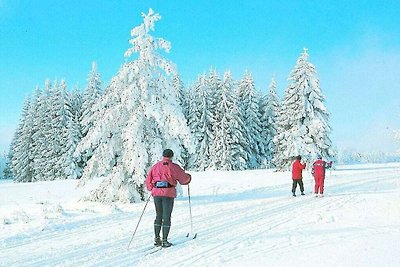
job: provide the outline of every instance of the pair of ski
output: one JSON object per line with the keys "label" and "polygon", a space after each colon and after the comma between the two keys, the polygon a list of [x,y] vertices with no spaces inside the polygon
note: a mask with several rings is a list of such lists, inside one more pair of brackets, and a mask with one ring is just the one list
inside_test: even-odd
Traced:
{"label": "pair of ski", "polygon": [[[171,248],[169,247],[155,246],[151,246],[153,247],[148,248],[141,252],[145,253],[144,254],[144,256],[150,255],[158,252],[164,249],[166,249]],[[192,237],[191,238],[189,232],[186,236],[186,238],[177,242],[176,242],[171,246],[172,247],[180,245],[189,241],[193,240],[197,237],[197,233]]]}

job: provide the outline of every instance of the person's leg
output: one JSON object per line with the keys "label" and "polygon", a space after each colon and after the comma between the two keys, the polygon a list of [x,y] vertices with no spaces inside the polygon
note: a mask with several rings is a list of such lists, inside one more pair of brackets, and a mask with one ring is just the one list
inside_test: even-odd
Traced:
{"label": "person's leg", "polygon": [[300,188],[301,194],[304,195],[304,185],[302,179],[298,180],[298,181]]}
{"label": "person's leg", "polygon": [[317,190],[316,192],[317,194],[321,194],[323,193],[322,184],[322,178],[321,176],[317,176],[316,179]]}
{"label": "person's leg", "polygon": [[160,197],[154,197],[155,208],[156,212],[156,217],[154,222],[154,226],[155,240],[154,244],[157,246],[161,245],[160,234],[162,223],[163,213],[163,209],[162,198]]}
{"label": "person's leg", "polygon": [[297,180],[293,180],[292,189],[293,196],[295,196],[295,194],[297,186]]}
{"label": "person's leg", "polygon": [[324,192],[324,177],[321,177],[320,188],[320,192],[322,196]]}
{"label": "person's leg", "polygon": [[168,246],[172,245],[168,242],[167,241],[170,230],[171,224],[171,216],[173,208],[174,200],[174,198],[168,197],[163,197],[163,222],[162,226],[163,238],[163,246]]}
{"label": "person's leg", "polygon": [[319,186],[317,177],[314,177],[315,184],[314,189],[314,193],[317,194],[318,194],[318,190]]}

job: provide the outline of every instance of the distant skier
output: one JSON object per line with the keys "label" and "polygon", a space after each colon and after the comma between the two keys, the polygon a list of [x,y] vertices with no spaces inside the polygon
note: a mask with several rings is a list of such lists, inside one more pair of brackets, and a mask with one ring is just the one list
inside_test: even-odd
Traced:
{"label": "distant skier", "polygon": [[292,167],[292,181],[293,179],[292,192],[294,197],[296,196],[295,191],[296,193],[297,184],[299,184],[301,193],[301,195],[305,195],[304,192],[304,187],[302,179],[302,172],[306,167],[306,163],[302,163],[301,160],[301,155],[297,156],[295,161],[293,162]]}
{"label": "distant skier", "polygon": [[[154,223],[155,242],[154,243],[155,246],[170,247],[172,244],[167,240],[171,225],[171,214],[173,209],[174,199],[177,195],[176,188],[177,182],[184,185],[189,184],[191,180],[191,175],[186,173],[180,166],[172,162],[172,158],[174,154],[171,149],[165,149],[163,152],[163,158],[153,166],[148,173],[145,183],[148,191],[150,191],[154,199],[156,213],[156,217]],[[159,236],[162,228],[162,242]]]}
{"label": "distant skier", "polygon": [[332,164],[332,161],[328,162],[323,161],[321,155],[317,155],[317,160],[313,163],[312,172],[315,182],[314,192],[316,197],[323,197],[324,189],[325,171],[327,168],[331,168]]}

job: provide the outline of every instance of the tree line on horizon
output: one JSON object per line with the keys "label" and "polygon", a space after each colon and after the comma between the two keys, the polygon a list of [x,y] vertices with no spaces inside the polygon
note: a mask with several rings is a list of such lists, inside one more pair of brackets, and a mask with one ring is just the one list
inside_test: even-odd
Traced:
{"label": "tree line on horizon", "polygon": [[79,185],[89,187],[90,193],[83,199],[104,202],[135,202],[145,199],[144,180],[148,168],[158,160],[164,148],[171,148],[175,153],[174,159],[189,170],[243,170],[265,168],[288,169],[294,156],[301,155],[310,163],[318,153],[328,160],[336,156],[330,137],[329,115],[314,66],[310,63],[307,49],[303,50],[289,76],[289,84],[281,101],[277,95],[275,81],[273,77],[266,94],[261,94],[256,88],[251,73],[245,73],[240,81],[235,81],[229,71],[225,71],[222,76],[212,68],[208,74],[200,74],[192,86],[185,86],[176,71],[174,63],[165,58],[161,52],[168,52],[172,46],[166,39],[153,37],[154,25],[161,17],[151,9],[143,15],[143,23],[132,29],[130,42],[131,46],[124,55],[128,59],[135,55],[133,60],[126,60],[104,91],[95,62],[87,78],[88,83],[83,92],[76,90],[68,91],[65,80],[51,82],[47,80],[43,88],[36,87],[33,97],[26,100],[22,110],[21,118],[10,147],[7,172],[17,182],[30,182],[60,179],[80,179]]}

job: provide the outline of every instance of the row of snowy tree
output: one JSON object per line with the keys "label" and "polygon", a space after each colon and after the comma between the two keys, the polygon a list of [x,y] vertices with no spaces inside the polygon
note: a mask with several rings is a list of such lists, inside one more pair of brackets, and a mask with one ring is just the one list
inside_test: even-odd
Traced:
{"label": "row of snowy tree", "polygon": [[400,161],[400,153],[389,153],[381,151],[363,152],[357,151],[353,149],[339,149],[337,153],[336,159],[338,164],[347,164],[370,163],[379,163],[392,162],[396,162]]}
{"label": "row of snowy tree", "polygon": [[102,94],[99,76],[94,65],[88,79],[88,85],[82,94],[78,92],[68,92],[64,81],[51,83],[47,81],[43,90],[38,88],[32,100],[27,100],[23,110],[21,122],[16,132],[10,151],[10,165],[16,181],[32,181],[77,178],[81,178],[80,183],[92,189],[86,199],[105,202],[117,201],[134,202],[144,199],[143,181],[149,167],[159,159],[163,148],[174,149],[176,161],[193,170],[219,169],[224,170],[242,170],[251,168],[276,167],[284,170],[290,166],[293,156],[303,155],[306,160],[310,160],[320,153],[326,158],[331,158],[335,155],[329,136],[330,132],[329,117],[314,66],[308,62],[308,54],[305,48],[289,78],[290,83],[281,102],[276,95],[276,84],[273,79],[265,96],[256,91],[252,74],[246,73],[240,81],[234,81],[229,71],[225,72],[222,79],[214,69],[207,74],[200,75],[194,85],[186,90],[179,77],[174,64],[164,57],[162,53],[169,52],[171,45],[168,41],[150,35],[161,16],[150,9],[148,14],[142,14],[144,23],[132,29],[130,43],[132,47],[125,52],[126,61]]}
{"label": "row of snowy tree", "polygon": [[93,105],[100,97],[101,93],[99,76],[96,70],[95,63],[89,78],[87,87],[82,94],[76,90],[69,92],[65,80],[52,83],[47,80],[43,89],[37,87],[33,97],[26,100],[23,107],[21,119],[13,138],[10,149],[9,158],[9,166],[16,181],[23,182],[28,182],[61,179],[74,179],[80,177],[81,162],[76,160],[73,156],[77,145],[80,141],[82,137],[86,135],[90,126],[91,109]]}
{"label": "row of snowy tree", "polygon": [[[234,81],[230,72],[226,71],[222,80],[215,70],[211,70],[208,75],[202,74],[193,86],[185,93],[178,92],[195,143],[195,154],[189,157],[189,167],[198,170],[214,169],[225,170],[238,170],[271,167],[276,167],[280,169],[288,169],[295,155],[302,155],[305,160],[310,162],[319,154],[328,159],[332,159],[335,155],[330,138],[329,114],[324,104],[324,100],[314,66],[308,60],[308,54],[305,48],[289,77],[290,83],[286,90],[283,100],[279,101],[276,90],[276,82],[272,78],[267,95],[261,95],[255,88],[254,81],[250,73],[246,73],[240,81]],[[178,80],[175,84],[181,84]]]}
{"label": "row of snowy tree", "polygon": [[276,132],[276,116],[279,105],[274,80],[271,84],[268,95],[262,96],[256,91],[251,74],[246,73],[240,82],[234,81],[230,72],[225,72],[222,80],[216,70],[211,70],[208,76],[204,74],[199,77],[196,82],[190,89],[179,95],[183,96],[181,101],[195,145],[195,153],[189,156],[188,162],[189,168],[197,170],[215,169],[222,170],[242,170],[246,169],[272,167],[273,147],[273,138]]}

